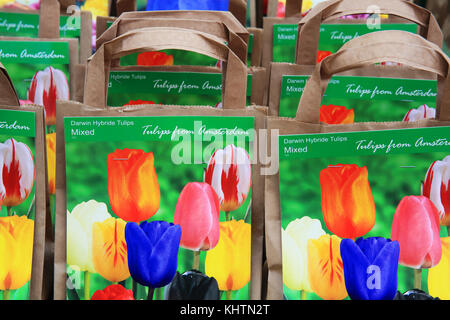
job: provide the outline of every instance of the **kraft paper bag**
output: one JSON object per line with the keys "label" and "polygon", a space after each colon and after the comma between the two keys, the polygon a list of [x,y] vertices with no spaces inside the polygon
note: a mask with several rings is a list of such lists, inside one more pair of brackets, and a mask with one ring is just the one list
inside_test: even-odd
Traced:
{"label": "kraft paper bag", "polygon": [[[256,143],[251,132],[264,127],[266,108],[257,106],[245,107],[246,66],[228,47],[215,37],[201,32],[177,28],[142,28],[124,34],[103,44],[88,61],[83,103],[58,101],[57,156],[63,159],[57,163],[57,198],[55,265],[55,299],[94,299],[99,294],[107,294],[109,285],[115,282],[127,289],[133,289],[133,298],[139,299],[171,297],[173,290],[180,290],[175,283],[161,289],[167,282],[153,282],[130,273],[127,266],[136,262],[131,251],[124,252],[124,247],[114,247],[123,259],[128,259],[128,265],[123,262],[114,265],[107,252],[105,257],[99,251],[97,234],[106,241],[109,233],[103,226],[115,222],[119,236],[130,250],[134,247],[134,232],[140,227],[132,221],[143,221],[140,226],[153,225],[161,220],[161,232],[167,230],[165,235],[170,243],[170,259],[164,259],[165,278],[182,280],[189,269],[199,270],[212,279],[208,291],[214,299],[261,299],[263,229],[263,180],[259,172],[258,162],[252,163],[250,171],[238,173],[246,186],[234,205],[219,207],[220,200],[206,210],[199,211],[198,223],[206,222],[201,217],[222,208],[219,217],[219,226],[215,224],[192,236],[201,238],[209,232],[208,241],[194,242],[187,240],[192,229],[183,221],[184,209],[195,198],[213,202],[217,193],[209,188],[210,174],[207,169],[209,157],[184,151],[174,152],[171,138],[183,133],[183,141],[192,141],[202,151],[203,133],[242,137],[245,151],[229,144],[228,150],[233,149],[245,158],[245,154],[256,156]],[[223,108],[159,105],[137,105],[115,108],[105,107],[111,61],[129,53],[168,49],[169,48],[186,49],[209,55],[223,61]],[[105,186],[112,182],[112,167],[107,168],[106,163],[119,161],[125,157],[118,154],[124,152],[141,150],[149,156],[150,174],[145,180],[150,197],[146,202],[150,205],[145,216],[128,216],[118,207],[123,201],[114,203],[113,190]],[[100,217],[92,227],[92,268],[81,263],[83,256],[76,253],[77,241],[73,242],[75,219],[82,218],[75,213],[83,207],[98,208],[106,220]],[[77,148],[83,148],[92,143],[98,146],[98,183],[87,185],[76,177],[70,154]],[[230,268],[217,272],[216,259],[231,252],[237,256],[229,256]],[[72,191],[78,184],[88,188],[98,188],[96,195],[75,196]],[[182,227],[187,238],[181,239],[178,225]],[[195,157],[195,166],[188,161],[190,154]],[[217,239],[217,226],[224,240]],[[90,280],[90,291],[86,293],[84,289]],[[142,265],[138,268],[154,268],[149,265]],[[251,194],[246,191],[251,182]],[[177,157],[181,154],[187,162]],[[209,152],[216,148],[209,145]],[[90,123],[95,127],[84,127]],[[178,272],[174,276],[174,265]],[[136,207],[136,214],[142,211]],[[84,143],[82,136],[88,137]],[[233,283],[225,279],[235,279]]]}
{"label": "kraft paper bag", "polygon": [[[295,119],[268,117],[267,126],[272,138],[268,140],[268,148],[271,152],[271,159],[279,169],[266,176],[265,192],[266,216],[266,256],[268,268],[267,299],[382,299],[393,300],[397,290],[404,292],[416,286],[413,282],[414,275],[419,269],[429,277],[422,276],[422,287],[435,297],[440,294],[434,285],[442,274],[425,268],[438,264],[437,258],[413,272],[410,260],[401,256],[399,248],[412,249],[399,238],[408,231],[397,224],[403,212],[403,205],[412,201],[428,201],[425,186],[421,192],[421,184],[429,166],[435,161],[442,160],[450,151],[446,139],[450,122],[449,94],[449,59],[438,46],[417,35],[402,31],[381,31],[362,36],[349,42],[335,54],[326,58],[316,66],[302,96]],[[421,120],[413,122],[369,122],[339,125],[327,125],[319,122],[320,103],[332,75],[357,68],[368,67],[387,60],[393,61],[418,70],[436,73],[438,80],[438,86],[436,119]],[[335,205],[326,206],[326,198],[334,193],[331,189],[323,189],[321,202],[320,188],[326,188],[326,172],[347,166],[353,170],[361,170],[361,184],[367,187],[367,167],[375,202],[371,201],[370,186],[358,199],[368,199],[361,222],[339,228],[339,221],[355,221],[356,215],[333,220]],[[392,281],[379,283],[377,296],[372,285],[366,287],[357,281],[366,281],[373,272],[365,273],[351,246],[358,246],[376,236],[393,239],[383,243],[389,246],[391,255],[382,256],[392,262],[381,272],[389,272]],[[431,235],[439,252],[441,238],[446,236],[445,225],[439,226],[438,220],[444,216],[435,209],[433,228],[423,229],[421,224],[414,224],[414,234],[426,232]],[[296,181],[296,199],[289,195],[288,181]],[[302,240],[296,240],[295,229],[299,236],[301,228],[308,228],[310,234]],[[405,179],[405,189],[399,189],[397,181],[399,176]],[[392,203],[379,207],[383,199]],[[389,194],[391,186],[396,186],[396,192]],[[302,173],[302,182],[297,179],[298,173]],[[423,254],[419,246],[414,251]],[[369,239],[354,241],[363,236]],[[323,173],[317,171],[322,164]],[[415,177],[414,184],[408,179]],[[379,262],[372,263],[379,267]]]}
{"label": "kraft paper bag", "polygon": [[44,111],[42,106],[28,105],[20,106],[14,87],[4,67],[0,64],[0,151],[0,161],[3,173],[0,183],[1,188],[0,199],[0,231],[5,239],[3,244],[9,253],[7,256],[2,257],[2,268],[7,271],[9,278],[1,279],[2,300],[37,300],[48,299],[51,288],[52,278],[48,263],[52,263],[51,248],[52,233],[49,209],[47,205],[48,199],[47,166],[45,140]]}

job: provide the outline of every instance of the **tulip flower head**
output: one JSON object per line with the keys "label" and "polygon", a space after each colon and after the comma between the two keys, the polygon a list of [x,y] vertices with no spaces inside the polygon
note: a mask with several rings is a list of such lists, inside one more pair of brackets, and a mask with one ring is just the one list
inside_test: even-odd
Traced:
{"label": "tulip flower head", "polygon": [[331,232],[342,238],[354,238],[362,236],[369,232],[375,224],[376,210],[368,178],[368,172],[367,167],[359,167],[354,164],[339,164],[322,170],[320,176],[322,207],[323,216],[327,227]]}
{"label": "tulip flower head", "polygon": [[35,173],[35,168],[33,156],[31,151],[27,145],[21,142],[17,142],[15,139],[11,138],[3,144],[0,143],[0,171],[0,204],[9,207],[17,206],[27,199],[34,185]]}
{"label": "tulip flower head", "polygon": [[232,145],[228,145],[225,149],[216,150],[209,161],[205,175],[205,182],[211,185],[219,197],[220,205],[220,210],[227,212],[236,210],[243,204],[249,194],[251,183],[251,171],[250,158],[245,149]]}
{"label": "tulip flower head", "polygon": [[32,101],[35,104],[43,106],[45,110],[46,124],[48,125],[52,125],[56,124],[56,100],[69,100],[69,85],[66,76],[63,71],[54,68],[50,66],[46,68],[42,71],[38,71],[34,76],[28,93],[28,100]]}
{"label": "tulip flower head", "polygon": [[319,50],[317,53],[317,57],[316,62],[319,63],[324,59],[329,56],[333,54],[332,53],[331,51],[325,51]]}
{"label": "tulip flower head", "polygon": [[429,293],[433,296],[438,297],[443,300],[450,300],[450,237],[441,238],[442,252],[442,257],[439,264],[428,270],[428,285]]}
{"label": "tulip flower head", "polygon": [[322,105],[320,111],[320,121],[327,124],[350,124],[354,123],[354,119],[355,115],[354,113],[354,109],[348,109],[344,106],[328,105]]}
{"label": "tulip flower head", "polygon": [[92,200],[87,202],[83,202],[74,207],[71,213],[67,212],[67,264],[77,266],[82,271],[88,271],[92,273],[96,273],[93,260],[93,225],[97,222],[102,222],[112,217],[108,212],[106,204]]}
{"label": "tulip flower head", "polygon": [[405,122],[412,122],[425,119],[434,119],[436,116],[436,109],[434,108],[429,107],[426,105],[422,105],[416,109],[412,109],[408,111],[403,120]]}
{"label": "tulip flower head", "polygon": [[122,285],[118,284],[114,284],[106,287],[105,289],[101,290],[97,290],[92,296],[90,300],[135,300],[133,296],[133,294],[132,290],[129,290],[123,287]]}
{"label": "tulip flower head", "polygon": [[163,52],[159,52],[155,51],[156,52],[146,52],[138,54],[137,59],[137,65],[146,66],[154,66],[169,65],[173,65],[174,61],[173,56],[167,54]]}
{"label": "tulip flower head", "polygon": [[450,178],[450,156],[446,156],[442,161],[435,161],[429,168],[426,174],[422,190],[423,195],[429,198],[438,209],[441,225],[450,226],[450,184],[449,186]]}
{"label": "tulip flower head", "polygon": [[13,216],[0,218],[0,255],[3,257],[0,262],[0,290],[14,290],[22,287],[30,280],[31,276],[33,247],[34,221],[24,216],[13,215]]}
{"label": "tulip flower head", "polygon": [[177,273],[172,281],[165,290],[167,300],[220,300],[220,294],[217,281],[196,270],[188,271],[182,274]]}
{"label": "tulip flower head", "polygon": [[431,200],[424,196],[406,196],[400,202],[395,212],[392,225],[391,234],[391,239],[399,241],[400,247],[400,256],[399,261],[402,265],[416,269],[427,268],[431,268],[439,263],[442,255],[442,249],[440,237],[439,213]]}
{"label": "tulip flower head", "polygon": [[186,185],[181,192],[177,202],[174,217],[174,223],[180,226],[182,230],[181,241],[181,247],[195,251],[204,250],[209,250],[215,247],[219,240],[219,217],[220,213],[219,208],[219,200],[213,188],[208,183],[203,183],[193,182]]}
{"label": "tulip flower head", "polygon": [[348,296],[345,284],[343,265],[340,250],[341,239],[333,235],[329,235],[325,234],[318,239],[312,239],[308,240],[307,249],[308,278],[312,291],[324,300],[342,300]]}
{"label": "tulip flower head", "polygon": [[142,150],[136,149],[127,149],[121,150],[117,149],[114,153],[109,154],[107,158],[108,178],[108,190],[109,198],[112,210],[117,216],[126,221],[138,222],[146,220],[150,218],[158,211],[160,203],[160,189],[154,165],[154,156],[152,152],[147,153]]}
{"label": "tulip flower head", "polygon": [[348,294],[352,300],[393,300],[397,292],[397,276],[400,247],[399,242],[379,237],[374,237],[365,239],[360,238],[355,241],[348,239],[341,240],[340,250],[344,269],[345,283]]}
{"label": "tulip flower head", "polygon": [[94,267],[97,272],[104,278],[112,282],[119,282],[131,277],[128,269],[127,248],[124,234],[126,222],[120,219],[113,218],[109,218],[101,222],[95,222],[93,225],[92,236],[92,251]]}
{"label": "tulip flower head", "polygon": [[282,249],[283,271],[283,282],[290,290],[302,290],[310,292],[312,291],[308,280],[307,257],[307,243],[309,239],[317,239],[326,233],[322,228],[319,220],[310,218],[306,216],[299,219],[297,219],[289,223],[285,230],[282,230]]}
{"label": "tulip flower head", "polygon": [[171,282],[176,273],[178,262],[178,254],[182,230],[180,226],[163,221],[153,221],[152,223],[144,222],[139,225],[132,222],[127,223],[125,229],[125,236],[128,253],[128,264],[131,277],[139,284],[153,288],[158,288],[166,285]]}
{"label": "tulip flower head", "polygon": [[227,291],[234,290],[238,290],[242,288],[250,281],[251,265],[251,225],[241,220],[232,220],[224,222],[220,222],[220,237],[219,242],[215,248],[207,252],[205,262],[205,272],[209,277],[213,277],[217,280],[220,290]]}
{"label": "tulip flower head", "polygon": [[49,193],[51,194],[55,194],[55,187],[56,165],[56,133],[51,133],[46,135],[46,143],[47,155],[48,177]]}

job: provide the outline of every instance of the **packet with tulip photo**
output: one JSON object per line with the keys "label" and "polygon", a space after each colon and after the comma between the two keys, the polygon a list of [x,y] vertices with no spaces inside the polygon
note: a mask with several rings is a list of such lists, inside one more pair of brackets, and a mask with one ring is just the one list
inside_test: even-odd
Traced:
{"label": "packet with tulip photo", "polygon": [[[402,31],[382,31],[363,36],[351,41],[337,53],[326,58],[315,68],[303,92],[295,118],[268,117],[267,126],[272,135],[271,146],[272,154],[278,159],[279,175],[266,176],[266,242],[280,245],[268,247],[267,256],[269,271],[268,299],[337,300],[394,300],[398,292],[419,288],[435,298],[449,299],[448,241],[449,233],[447,187],[450,146],[448,135],[450,124],[450,78],[448,71],[449,60],[439,47],[417,35]],[[333,75],[385,61],[388,56],[394,62],[407,61],[406,65],[414,69],[431,71],[439,76],[440,93],[435,97],[436,113],[432,118],[423,117],[415,121],[393,121],[329,124],[321,120],[323,94],[332,88]],[[424,55],[433,55],[433,62],[422,59]],[[383,85],[389,85],[389,80],[383,79]],[[374,106],[382,107],[382,103],[374,102]]]}
{"label": "packet with tulip photo", "polygon": [[[203,33],[177,28],[145,28],[132,31],[103,44],[91,58],[87,65],[84,104],[58,100],[57,111],[57,139],[63,139],[65,143],[59,144],[56,153],[63,160],[56,163],[58,196],[56,200],[55,299],[85,300],[108,299],[214,299],[259,299],[261,291],[263,205],[262,196],[264,185],[255,161],[256,129],[263,128],[266,109],[254,106],[246,107],[247,66],[225,44]],[[222,108],[198,106],[151,105],[147,103],[122,107],[106,107],[112,57],[117,58],[129,52],[143,52],[156,48],[189,48],[194,51],[206,52],[226,62],[223,69]],[[122,46],[125,39],[129,47]]]}
{"label": "packet with tulip photo", "polygon": [[50,275],[44,273],[45,241],[50,235],[46,233],[47,204],[47,194],[45,148],[44,116],[43,107],[29,105],[20,106],[13,87],[4,68],[0,66],[1,70],[0,79],[0,213],[0,236],[2,245],[0,265],[0,292],[2,300],[40,300],[48,297],[44,284]]}

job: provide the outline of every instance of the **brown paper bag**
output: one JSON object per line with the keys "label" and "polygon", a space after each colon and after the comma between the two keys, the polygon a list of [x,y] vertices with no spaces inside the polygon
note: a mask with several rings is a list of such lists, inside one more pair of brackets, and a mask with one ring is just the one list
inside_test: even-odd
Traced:
{"label": "brown paper bag", "polygon": [[[27,233],[22,232],[23,236],[14,236],[15,241],[20,242],[10,246],[14,250],[24,250],[25,254],[1,257],[3,261],[19,256],[23,258],[15,268],[29,268],[30,276],[24,284],[23,274],[19,279],[14,273],[18,272],[25,273],[16,269],[7,271],[11,278],[10,285],[6,284],[6,279],[1,286],[15,286],[3,291],[3,299],[6,300],[7,290],[9,299],[22,299],[39,300],[48,298],[51,289],[52,277],[49,273],[48,263],[52,261],[51,248],[52,231],[51,226],[51,218],[48,206],[47,163],[46,156],[44,109],[40,106],[31,105],[19,106],[19,101],[9,76],[5,69],[0,65],[0,107],[2,114],[7,117],[0,120],[2,127],[2,145],[10,139],[19,140],[18,144],[25,144],[32,153],[34,176],[32,184],[24,178],[19,187],[29,191],[19,197],[21,201],[14,200],[14,204],[9,203],[9,209],[5,203],[8,196],[8,190],[6,190],[5,198],[0,201],[3,210],[8,211],[8,216],[2,216],[2,232],[11,232],[17,227],[23,228]],[[31,166],[22,164],[21,169],[15,170],[29,170]],[[11,111],[22,111],[27,114],[11,114]],[[13,240],[13,236],[5,237],[6,243]],[[13,224],[9,221],[20,216]],[[4,170],[3,179],[8,179]],[[35,132],[24,132],[33,128]],[[30,247],[30,252],[26,251],[25,246]],[[21,161],[26,161],[22,154]],[[25,177],[25,172],[20,172]]]}
{"label": "brown paper bag", "polygon": [[262,49],[263,41],[262,43],[263,30],[262,28],[258,28],[252,27],[247,29],[252,36],[253,34],[252,48],[249,47],[249,55],[248,62],[249,62],[251,66],[255,66],[258,67],[262,66]]}
{"label": "brown paper bag", "polygon": [[[57,162],[57,198],[56,233],[55,264],[55,299],[66,299],[66,271],[66,212],[67,208],[66,189],[65,146],[61,141],[64,141],[64,117],[105,116],[116,118],[126,116],[141,117],[150,116],[154,117],[167,116],[224,116],[255,117],[255,128],[263,128],[266,108],[256,106],[245,108],[245,93],[247,69],[244,63],[225,45],[217,38],[202,32],[176,28],[144,28],[129,32],[103,44],[89,60],[86,72],[86,79],[84,99],[84,104],[62,101],[58,101],[57,112],[58,123],[57,128],[58,143],[57,148],[57,157],[62,160]],[[178,49],[198,52],[224,61],[223,66],[223,109],[217,109],[208,107],[147,105],[121,108],[105,108],[108,78],[111,61],[121,56],[135,52],[153,51],[165,49]],[[252,192],[251,215],[252,219],[251,234],[251,282],[250,295],[251,299],[260,299],[263,234],[263,180],[259,173],[259,165],[255,163],[252,167]]]}
{"label": "brown paper bag", "polygon": [[[298,1],[294,0],[286,0],[285,7],[285,17],[289,17],[298,15],[301,13],[302,5],[302,0]],[[277,13],[277,9],[279,1],[277,0],[269,0],[268,5],[267,17],[276,17]]]}
{"label": "brown paper bag", "polygon": [[[326,58],[316,66],[312,75],[306,86],[299,105],[296,119],[272,117],[267,118],[267,128],[273,134],[276,129],[280,135],[318,133],[328,133],[417,128],[450,125],[450,109],[449,102],[450,90],[449,59],[438,46],[417,35],[401,31],[381,31],[365,35],[348,42],[339,52]],[[413,122],[358,123],[346,125],[327,125],[319,122],[319,114],[320,104],[328,82],[332,75],[353,69],[367,66],[387,60],[401,63],[418,70],[437,73],[439,82],[438,86],[437,111],[436,120],[424,120]],[[281,236],[279,174],[266,176],[265,194],[266,214],[266,255],[268,266],[268,272],[267,299],[283,299],[283,288]],[[269,141],[268,149],[272,150],[272,160],[278,161],[278,135],[275,140]]]}

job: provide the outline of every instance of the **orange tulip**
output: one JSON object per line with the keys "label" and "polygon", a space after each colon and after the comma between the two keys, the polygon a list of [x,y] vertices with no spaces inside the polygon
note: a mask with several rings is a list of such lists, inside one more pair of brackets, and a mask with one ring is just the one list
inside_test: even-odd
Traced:
{"label": "orange tulip", "polygon": [[339,164],[322,170],[320,175],[322,211],[327,228],[333,233],[342,238],[354,238],[362,236],[369,232],[375,224],[375,220],[376,214],[375,205],[368,179],[368,172],[367,167],[359,167],[354,164]]}
{"label": "orange tulip", "polygon": [[113,218],[109,218],[104,221],[94,223],[93,228],[93,248],[92,246],[93,261],[95,269],[102,277],[112,282],[117,282],[122,281],[130,277],[128,266],[127,251],[127,247],[125,239],[125,228],[126,222],[120,219]]}
{"label": "orange tulip", "polygon": [[55,185],[56,163],[56,133],[46,134],[47,157],[48,173],[49,194],[55,194]]}
{"label": "orange tulip", "polygon": [[107,159],[108,175],[108,190],[111,207],[114,213],[125,221],[138,222],[146,220],[153,216],[159,210],[160,200],[160,191],[154,164],[154,157],[152,152],[147,153],[142,150],[131,149],[117,150],[113,153],[109,154]]}
{"label": "orange tulip", "polygon": [[319,50],[317,53],[317,57],[316,62],[319,63],[324,59],[333,53],[330,51],[323,51]]}
{"label": "orange tulip", "polygon": [[157,52],[145,52],[137,55],[137,65],[150,66],[171,65],[173,65],[174,60],[172,55],[169,55],[163,52],[159,52],[155,51]]}
{"label": "orange tulip", "polygon": [[340,250],[340,245],[341,239],[334,235],[324,235],[317,239],[312,239],[308,240],[307,249],[307,258],[308,278],[312,291],[323,299],[328,300],[341,300],[347,297],[348,295],[345,284],[343,265]]}
{"label": "orange tulip", "polygon": [[2,258],[0,261],[0,290],[14,290],[22,287],[30,280],[31,276],[32,263],[33,245],[34,221],[29,219],[25,216],[21,216],[13,215],[14,216],[0,218],[0,255]]}
{"label": "orange tulip", "polygon": [[344,106],[326,105],[322,105],[320,111],[320,121],[327,124],[350,124],[354,123],[354,117],[355,117],[353,109],[348,109]]}

